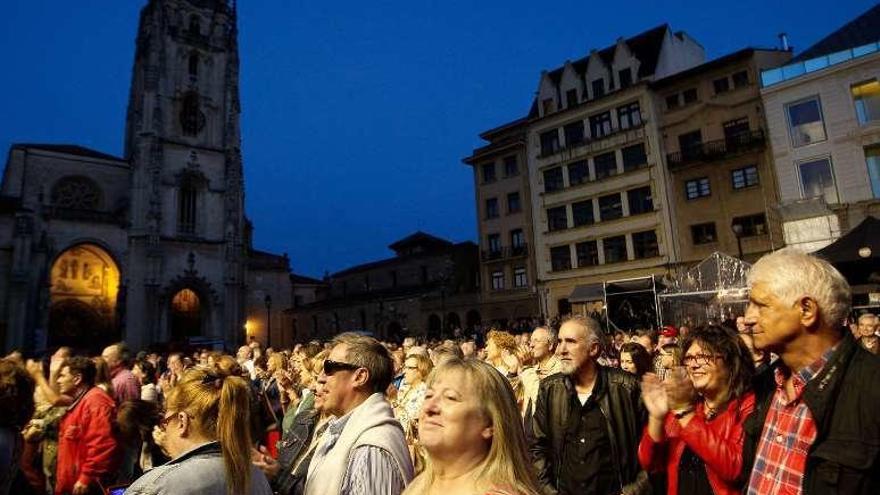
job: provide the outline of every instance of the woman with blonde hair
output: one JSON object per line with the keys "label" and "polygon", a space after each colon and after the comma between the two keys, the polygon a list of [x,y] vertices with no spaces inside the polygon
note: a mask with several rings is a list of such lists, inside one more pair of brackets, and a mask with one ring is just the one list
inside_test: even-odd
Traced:
{"label": "woman with blonde hair", "polygon": [[404,383],[394,403],[394,411],[395,415],[403,427],[405,435],[408,440],[415,440],[413,435],[425,395],[426,385],[425,381],[433,368],[432,362],[427,356],[420,354],[409,354],[404,361]]}
{"label": "woman with blonde hair", "polygon": [[425,469],[411,482],[404,495],[425,494],[536,495],[541,493],[527,450],[527,444],[513,390],[503,376],[489,364],[480,361],[452,359],[437,367],[428,379],[426,394],[419,420],[419,442],[427,456]]}
{"label": "woman with blonde hair", "polygon": [[243,378],[201,368],[187,370],[180,381],[170,390],[166,399],[166,410],[157,428],[163,431],[162,447],[172,457],[171,461],[144,474],[125,491],[127,495],[192,494],[214,493],[271,495],[271,489],[263,473],[250,464],[251,435],[248,426],[250,422],[249,386]]}

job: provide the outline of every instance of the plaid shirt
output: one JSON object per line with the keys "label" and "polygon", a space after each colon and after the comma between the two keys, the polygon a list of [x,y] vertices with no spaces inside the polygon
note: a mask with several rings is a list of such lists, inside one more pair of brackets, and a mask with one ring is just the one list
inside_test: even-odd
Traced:
{"label": "plaid shirt", "polygon": [[756,457],[747,492],[748,495],[802,495],[802,482],[809,450],[817,436],[816,424],[808,407],[801,399],[805,385],[822,370],[837,346],[826,351],[816,362],[791,376],[795,397],[789,402],[785,387],[786,374],[778,367],[775,371],[776,391],[773,395],[757,450]]}

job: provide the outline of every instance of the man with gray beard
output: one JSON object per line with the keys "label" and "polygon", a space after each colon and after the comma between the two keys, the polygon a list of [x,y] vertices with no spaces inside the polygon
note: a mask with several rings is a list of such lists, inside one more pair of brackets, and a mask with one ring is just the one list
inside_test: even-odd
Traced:
{"label": "man with gray beard", "polygon": [[595,320],[585,317],[573,317],[563,322],[559,331],[556,356],[560,359],[562,372],[544,379],[540,385],[532,423],[533,432],[530,445],[539,479],[548,494],[617,494],[632,495],[650,492],[650,487],[646,473],[640,468],[637,456],[638,445],[646,418],[646,413],[640,399],[640,386],[635,376],[617,369],[607,368],[598,364],[601,329]]}

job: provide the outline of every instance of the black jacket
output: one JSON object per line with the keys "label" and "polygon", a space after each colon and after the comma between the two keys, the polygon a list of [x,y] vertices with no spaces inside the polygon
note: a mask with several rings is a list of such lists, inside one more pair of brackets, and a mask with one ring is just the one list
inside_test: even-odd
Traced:
{"label": "black jacket", "polygon": [[[646,473],[641,470],[637,456],[638,446],[647,417],[640,395],[638,378],[624,371],[598,366],[605,385],[598,400],[599,408],[607,422],[611,449],[610,455],[616,468],[616,475],[624,492],[628,495],[645,493],[650,491]],[[562,463],[574,461],[562,458],[566,427],[570,415],[571,396],[576,393],[573,383],[567,375],[560,373],[548,377],[541,382],[534,411],[530,449],[539,479],[548,493],[557,493],[558,479]]]}
{"label": "black jacket", "polygon": [[[878,459],[880,452],[880,358],[860,348],[847,330],[845,336],[820,373],[805,385],[802,398],[809,409],[817,427],[817,438],[809,450],[803,482],[804,495],[844,494],[851,495],[880,494],[880,465]],[[754,413],[744,424],[745,434],[743,479],[749,481],[766,416],[776,389],[774,370],[779,366],[779,361],[755,378],[756,405]]]}

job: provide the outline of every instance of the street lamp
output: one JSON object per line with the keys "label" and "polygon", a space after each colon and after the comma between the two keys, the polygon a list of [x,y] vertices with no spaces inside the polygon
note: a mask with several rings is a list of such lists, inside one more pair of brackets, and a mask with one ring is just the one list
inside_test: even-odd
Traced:
{"label": "street lamp", "polygon": [[271,341],[271,310],[272,300],[271,295],[267,294],[264,299],[264,303],[266,308],[267,322],[267,348],[272,346]]}
{"label": "street lamp", "polygon": [[742,241],[741,241],[743,234],[743,225],[735,221],[731,224],[731,228],[736,238],[737,242],[738,253],[738,257],[741,261],[743,258]]}

